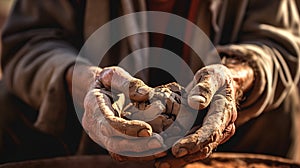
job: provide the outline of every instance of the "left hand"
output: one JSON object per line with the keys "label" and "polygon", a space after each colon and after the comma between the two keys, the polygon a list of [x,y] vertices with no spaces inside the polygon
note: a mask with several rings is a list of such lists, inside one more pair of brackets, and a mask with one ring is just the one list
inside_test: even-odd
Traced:
{"label": "left hand", "polygon": [[199,70],[194,77],[194,81],[190,83],[186,89],[188,93],[188,105],[194,109],[199,110],[205,109],[210,105],[201,127],[193,133],[181,139],[174,144],[172,148],[172,153],[175,157],[167,157],[160,160],[156,163],[156,167],[163,167],[167,165],[171,167],[176,167],[185,165],[185,164],[200,160],[208,157],[217,146],[227,141],[235,132],[235,125],[234,123],[237,117],[236,103],[237,103],[236,97],[239,92],[248,90],[251,86],[254,79],[253,71],[248,65],[244,64],[232,65],[239,62],[229,62],[227,67],[221,64],[209,65]]}
{"label": "left hand", "polygon": [[129,120],[122,118],[120,109],[121,105],[124,100],[115,99],[116,94],[123,93],[124,97],[128,98],[128,101],[145,101],[149,100],[149,94],[154,89],[149,87],[141,80],[133,77],[123,69],[119,67],[107,67],[103,69],[99,68],[94,77],[94,81],[91,85],[84,99],[84,112],[82,120],[82,125],[85,130],[91,139],[108,150],[113,158],[121,161],[124,160],[136,159],[130,157],[118,155],[120,154],[125,155],[130,154],[139,156],[143,154],[146,155],[145,160],[153,159],[166,155],[162,152],[164,148],[163,139],[159,135],[153,132],[151,126],[143,120]]}

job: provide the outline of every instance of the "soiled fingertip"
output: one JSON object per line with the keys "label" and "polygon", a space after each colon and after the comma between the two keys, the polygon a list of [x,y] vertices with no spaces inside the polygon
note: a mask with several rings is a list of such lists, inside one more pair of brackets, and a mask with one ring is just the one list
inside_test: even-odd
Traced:
{"label": "soiled fingertip", "polygon": [[146,86],[142,86],[137,89],[137,93],[139,93],[141,95],[147,95],[151,89],[150,87],[149,89],[149,87],[145,85]]}
{"label": "soiled fingertip", "polygon": [[151,130],[147,129],[142,129],[142,130],[138,132],[138,136],[141,137],[147,137],[151,136]]}
{"label": "soiled fingertip", "polygon": [[179,148],[179,150],[177,152],[175,157],[182,157],[188,154],[188,150],[184,148]]}
{"label": "soiled fingertip", "polygon": [[206,154],[209,153],[209,147],[205,147],[201,152]]}
{"label": "soiled fingertip", "polygon": [[211,152],[210,147],[205,147],[201,150],[201,154],[203,158],[207,158],[211,153],[212,151]]}

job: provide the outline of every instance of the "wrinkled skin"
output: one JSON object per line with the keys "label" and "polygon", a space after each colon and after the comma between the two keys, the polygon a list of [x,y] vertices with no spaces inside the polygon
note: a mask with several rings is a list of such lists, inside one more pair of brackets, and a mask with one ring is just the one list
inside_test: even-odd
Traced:
{"label": "wrinkled skin", "polygon": [[183,138],[175,144],[172,148],[172,152],[175,157],[182,157],[189,154],[197,154],[201,158],[205,158],[211,154],[212,150],[216,148],[220,144],[224,142],[234,134],[235,129],[234,122],[236,119],[237,115],[235,97],[232,78],[231,77],[231,73],[225,66],[221,65],[213,65],[203,68],[195,74],[195,81],[187,88],[188,94],[188,102],[189,106],[195,109],[200,110],[206,108],[210,105],[209,109],[204,119],[202,126],[194,133]]}
{"label": "wrinkled skin", "polygon": [[[85,97],[84,102],[84,106],[85,112],[82,121],[82,125],[88,134],[95,142],[104,146],[107,150],[120,152],[125,151],[139,153],[148,150],[157,150],[163,147],[163,140],[159,135],[152,132],[152,127],[146,122],[139,120],[127,120],[121,117],[118,111],[112,107],[115,93],[124,93],[126,97],[136,102],[149,100],[149,94],[153,89],[144,84],[142,81],[131,76],[121,68],[117,67],[109,67],[103,69],[100,73],[96,75],[96,79],[91,88]],[[157,157],[161,157],[165,155],[165,153],[160,153],[153,156],[150,156],[144,159],[154,159]],[[142,139],[144,138],[133,140],[129,137],[152,137],[149,139]],[[125,160],[117,155],[112,153],[112,157],[119,160]]]}
{"label": "wrinkled skin", "polygon": [[[83,126],[91,138],[96,142],[104,146],[110,153],[113,158],[120,161],[131,160],[152,160],[166,155],[166,152],[161,152],[164,146],[164,140],[158,133],[167,128],[172,124],[178,114],[181,101],[181,95],[184,90],[179,84],[172,83],[154,88],[151,88],[144,84],[142,81],[131,76],[120,67],[105,68],[96,75],[95,81],[86,95],[84,101],[84,107],[85,111],[82,122]],[[127,152],[139,154],[140,153],[151,152],[151,155],[144,157],[132,157],[119,155],[118,152]],[[133,140],[130,136],[135,137],[152,137],[149,139],[145,139],[141,138]],[[128,106],[124,108],[125,103],[130,102]],[[172,132],[178,132],[176,129]],[[122,97],[120,93],[124,94]]]}
{"label": "wrinkled skin", "polygon": [[[149,92],[149,96],[148,100],[144,101],[132,101],[124,108],[118,108],[127,104],[123,101],[117,105],[112,106],[117,108],[114,109],[119,109],[119,113],[121,114],[122,118],[129,120],[140,120],[145,121],[150,124],[152,129],[154,133],[159,133],[168,128],[172,123],[173,125],[175,119],[178,114],[181,103],[181,94],[183,94],[184,90],[181,86],[176,83],[172,83],[156,87]],[[152,160],[155,158],[161,157],[166,155],[166,152],[159,152],[156,154],[144,157],[134,157],[122,156],[115,153],[111,153],[111,156],[115,159],[121,161],[136,160],[134,161],[141,160]],[[182,127],[173,126],[169,129],[174,129],[169,132],[178,133]],[[174,135],[166,135],[163,138],[163,139],[171,142]],[[148,146],[152,146],[151,145],[148,141]],[[176,124],[178,125],[181,123],[177,122]],[[189,113],[188,110],[184,112]]]}
{"label": "wrinkled skin", "polygon": [[254,78],[252,69],[246,64],[239,64],[241,62],[229,60],[227,63],[228,68],[221,64],[211,65],[203,68],[198,71],[194,77],[194,81],[190,83],[186,90],[188,94],[187,100],[190,107],[194,109],[201,110],[208,108],[208,111],[201,126],[192,133],[176,142],[171,149],[172,156],[169,154],[168,156],[158,160],[155,165],[157,167],[181,167],[192,162],[207,158],[218,145],[227,141],[235,132],[235,127],[234,123],[237,117],[237,112],[236,108],[237,100],[241,93],[248,90],[251,86]]}
{"label": "wrinkled skin", "polygon": [[[178,115],[178,109],[183,105],[186,113],[177,118],[183,118],[192,111],[200,111],[204,109],[208,109],[205,117],[198,127],[194,127],[186,137],[182,138],[175,143],[171,150],[172,156],[168,156],[156,161],[156,167],[163,167],[167,166],[175,167],[206,158],[207,158],[218,145],[225,142],[234,134],[235,130],[234,122],[237,116],[236,105],[236,98],[244,91],[250,89],[254,77],[250,67],[236,66],[231,61],[229,66],[234,68],[229,69],[223,65],[210,65],[199,70],[192,81],[185,90],[177,84],[173,83],[153,88],[148,87],[140,80],[132,77],[121,68],[115,67],[105,68],[98,76],[94,85],[85,98],[85,112],[83,120],[83,126],[88,132],[91,138],[96,142],[105,146],[110,151],[122,150],[139,153],[149,149],[154,150],[162,149],[166,140],[161,137],[157,134],[169,127]],[[119,161],[130,160],[151,160],[165,156],[166,152],[157,153],[154,155],[140,158],[123,156],[110,152],[112,157]],[[124,93],[126,98],[129,98],[131,102],[125,109],[121,108],[114,101],[115,97],[116,93]],[[146,142],[136,143],[127,139],[122,135],[127,135],[137,137],[151,136],[152,138]],[[185,120],[181,120],[183,124],[189,121],[187,116]],[[182,104],[181,100],[185,100],[185,104]],[[136,144],[147,144],[138,146]],[[113,127],[107,127],[108,124]]]}
{"label": "wrinkled skin", "polygon": [[181,95],[184,94],[184,88],[179,85],[180,84],[174,83],[169,83],[169,84],[156,87],[150,92],[149,101],[135,102],[131,103],[121,111],[124,118],[136,119],[145,121],[150,124],[154,132],[159,133],[163,131],[169,127],[173,122],[176,118],[180,109],[181,105]]}
{"label": "wrinkled skin", "polygon": [[[186,163],[189,161],[193,161],[207,158],[218,145],[226,141],[234,134],[235,130],[234,122],[237,116],[235,96],[233,81],[231,72],[224,65],[214,65],[203,68],[195,74],[195,79],[187,88],[187,105],[181,104],[180,97],[181,93],[184,89],[177,84],[173,83],[166,85],[157,87],[153,90],[149,92],[149,99],[153,101],[151,104],[147,101],[132,103],[129,108],[125,109],[131,112],[123,112],[123,117],[127,117],[145,121],[149,123],[154,131],[155,132],[159,133],[169,127],[177,117],[181,105],[193,108],[195,112],[205,109],[210,105],[209,109],[203,121],[202,126],[187,136],[181,139],[174,144],[171,150],[173,155]],[[184,121],[178,128],[182,128],[181,125],[186,125],[186,123],[191,122],[191,119]],[[172,86],[181,92],[176,94],[175,89],[171,90]],[[184,115],[188,115],[188,111],[193,111],[185,107],[187,111]],[[173,114],[176,118],[171,118],[169,114]],[[182,115],[177,118],[180,120]],[[181,132],[179,130],[172,132]],[[163,163],[161,165],[165,165],[168,163]],[[163,161],[168,162],[165,158]]]}

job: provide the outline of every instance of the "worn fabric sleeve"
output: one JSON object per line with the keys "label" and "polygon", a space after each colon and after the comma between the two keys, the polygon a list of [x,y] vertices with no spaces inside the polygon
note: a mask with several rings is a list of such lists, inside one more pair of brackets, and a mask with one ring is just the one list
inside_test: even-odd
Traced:
{"label": "worn fabric sleeve", "polygon": [[299,26],[299,11],[295,0],[276,0],[272,1],[250,0],[246,10],[236,44],[231,44],[217,47],[218,51],[224,55],[236,57],[247,61],[251,65],[255,72],[255,81],[252,89],[244,102],[240,106],[239,116],[237,120],[237,125],[244,123],[250,119],[259,115],[263,112],[270,111],[278,107],[290,93],[291,89],[296,86],[299,76],[300,29]]}
{"label": "worn fabric sleeve", "polygon": [[9,90],[38,111],[38,116],[34,126],[42,131],[56,135],[59,135],[64,129],[65,118],[67,109],[67,101],[66,97],[67,91],[65,81],[65,73],[67,68],[74,63],[77,55],[77,49],[82,39],[80,35],[81,31],[77,10],[75,4],[70,1],[63,1],[53,0],[49,1],[29,0],[18,0],[15,4],[2,35],[3,49],[1,61],[4,74],[4,80]]}

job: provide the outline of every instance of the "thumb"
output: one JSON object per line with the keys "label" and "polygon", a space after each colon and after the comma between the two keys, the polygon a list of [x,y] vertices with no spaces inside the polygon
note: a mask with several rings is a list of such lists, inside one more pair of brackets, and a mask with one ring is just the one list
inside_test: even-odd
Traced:
{"label": "thumb", "polygon": [[135,101],[144,101],[149,99],[149,92],[154,88],[152,88],[148,86],[141,80],[133,77],[127,72],[123,69],[120,67],[115,66],[111,67],[108,67],[103,69],[98,76],[98,79],[103,86],[107,89],[112,89],[110,90],[115,91],[123,93],[132,100]]}
{"label": "thumb", "polygon": [[193,83],[196,83],[193,88],[189,91],[188,98],[188,103],[190,107],[197,110],[201,110],[207,107],[210,103],[213,96],[220,88],[224,86],[228,75],[228,71],[229,71],[225,66],[216,64],[217,65],[211,65],[203,68],[198,71],[195,76],[194,79]]}

